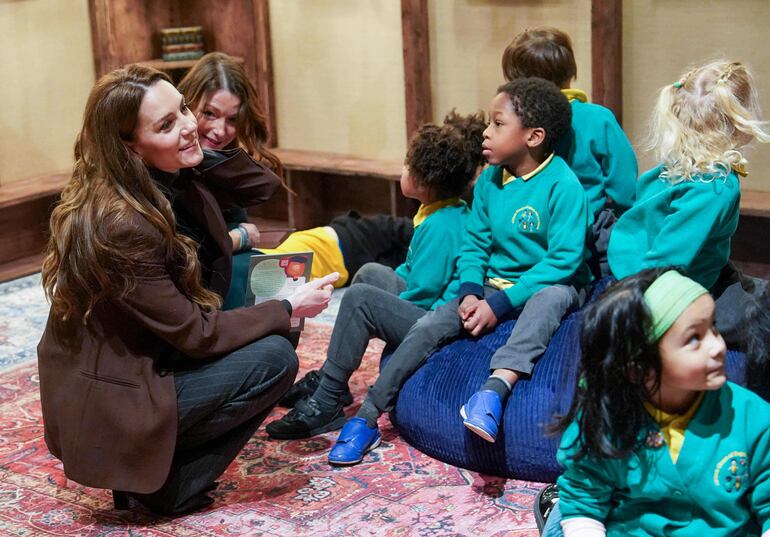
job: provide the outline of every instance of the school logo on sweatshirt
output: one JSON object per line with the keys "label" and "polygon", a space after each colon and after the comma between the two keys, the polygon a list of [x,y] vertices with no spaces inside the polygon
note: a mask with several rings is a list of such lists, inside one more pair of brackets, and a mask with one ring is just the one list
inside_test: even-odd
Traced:
{"label": "school logo on sweatshirt", "polygon": [[728,492],[739,492],[747,487],[749,482],[748,457],[746,453],[741,451],[734,451],[723,457],[716,467],[713,476],[714,484],[723,488]]}
{"label": "school logo on sweatshirt", "polygon": [[540,215],[534,207],[528,205],[520,208],[515,211],[512,220],[512,222],[520,232],[531,233],[537,232],[540,228],[541,221],[540,220]]}

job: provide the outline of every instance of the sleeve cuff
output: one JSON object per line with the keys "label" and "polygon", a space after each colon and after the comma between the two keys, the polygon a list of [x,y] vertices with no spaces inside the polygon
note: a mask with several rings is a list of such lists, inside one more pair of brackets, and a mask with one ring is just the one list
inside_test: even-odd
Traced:
{"label": "sleeve cuff", "polygon": [[486,298],[487,303],[497,318],[499,320],[513,311],[514,308],[507,295],[504,291],[500,290],[492,294]]}
{"label": "sleeve cuff", "polygon": [[284,299],[280,301],[283,306],[286,310],[289,316],[291,317],[293,310],[293,308],[291,304],[288,300]]}
{"label": "sleeve cuff", "polygon": [[461,301],[466,296],[471,295],[475,296],[480,299],[484,299],[484,293],[483,286],[475,283],[469,282],[464,282],[460,284],[459,296]]}
{"label": "sleeve cuff", "polygon": [[586,517],[576,517],[561,520],[561,526],[565,537],[605,537],[606,531],[604,524],[602,522]]}

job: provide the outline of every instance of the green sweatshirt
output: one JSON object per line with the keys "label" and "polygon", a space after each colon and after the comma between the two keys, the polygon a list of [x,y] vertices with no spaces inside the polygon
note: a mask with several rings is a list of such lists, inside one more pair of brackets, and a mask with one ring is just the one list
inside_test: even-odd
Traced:
{"label": "green sweatshirt", "polygon": [[481,175],[474,188],[474,199],[458,264],[461,285],[460,294],[483,296],[483,283],[491,279],[501,291],[489,296],[487,301],[498,319],[516,308],[522,307],[533,294],[546,287],[556,284],[574,284],[580,286],[590,282],[591,276],[585,261],[588,255],[585,245],[586,234],[593,220],[588,210],[585,193],[575,174],[560,157],[551,155],[535,172],[524,177],[513,177],[504,184],[502,167],[488,167]]}
{"label": "green sweatshirt", "polygon": [[607,537],[645,536],[698,537],[758,536],[770,529],[770,405],[753,392],[729,382],[720,389],[706,392],[704,399],[688,424],[683,444],[675,464],[666,446],[657,441],[658,426],[651,422],[648,430],[639,433],[646,440],[629,457],[612,459],[587,456],[575,461],[574,455],[579,447],[575,442],[581,433],[576,421],[569,425],[563,436],[557,458],[565,470],[558,480],[561,513],[563,518],[586,517],[605,523]]}
{"label": "green sweatshirt", "polygon": [[409,246],[405,262],[396,268],[396,274],[406,281],[406,288],[399,297],[427,310],[432,310],[458,295],[459,285],[457,270],[457,261],[469,211],[466,202],[455,198],[436,202],[426,206],[421,206],[414,220],[415,230]]}
{"label": "green sweatshirt", "polygon": [[619,279],[636,273],[643,269],[671,265],[680,267],[693,279],[708,289],[713,287],[730,254],[730,241],[737,228],[739,215],[740,187],[737,176],[733,171],[725,177],[706,176],[673,184],[659,177],[664,167],[659,166],[643,173],[637,184],[637,200],[632,208],[619,218],[613,229],[608,246],[608,260],[611,271]]}
{"label": "green sweatshirt", "polygon": [[562,90],[570,100],[572,111],[572,127],[569,133],[556,143],[556,153],[563,158],[575,173],[586,191],[590,212],[595,217],[604,207],[608,197],[612,200],[611,206],[618,217],[633,205],[638,170],[637,161],[631,144],[611,111],[605,107],[587,102],[585,93],[579,90]]}

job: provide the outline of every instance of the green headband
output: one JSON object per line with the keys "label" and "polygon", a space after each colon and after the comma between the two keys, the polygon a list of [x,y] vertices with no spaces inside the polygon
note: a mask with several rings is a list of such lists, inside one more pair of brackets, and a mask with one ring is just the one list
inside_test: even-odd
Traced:
{"label": "green headband", "polygon": [[653,342],[659,340],[688,306],[695,300],[708,292],[704,287],[674,270],[670,270],[658,277],[647,289],[644,294],[644,300],[651,313],[652,323],[647,332],[649,340]]}

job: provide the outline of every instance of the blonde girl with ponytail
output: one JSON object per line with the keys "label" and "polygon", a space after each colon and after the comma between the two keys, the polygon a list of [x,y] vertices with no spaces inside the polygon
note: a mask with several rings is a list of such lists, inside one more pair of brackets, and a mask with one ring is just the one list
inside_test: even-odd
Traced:
{"label": "blonde girl with ponytail", "polygon": [[736,343],[745,293],[754,293],[766,283],[744,277],[728,266],[731,239],[739,223],[740,180],[747,175],[747,147],[753,142],[770,143],[767,121],[762,120],[754,81],[747,67],[739,62],[719,60],[691,69],[676,80],[660,89],[650,124],[647,149],[654,152],[659,162],[657,166],[641,175],[637,183],[637,193],[635,205],[618,220],[610,240],[608,256],[611,271],[617,278],[623,278],[647,268],[676,265],[717,297],[717,323],[728,343]]}

